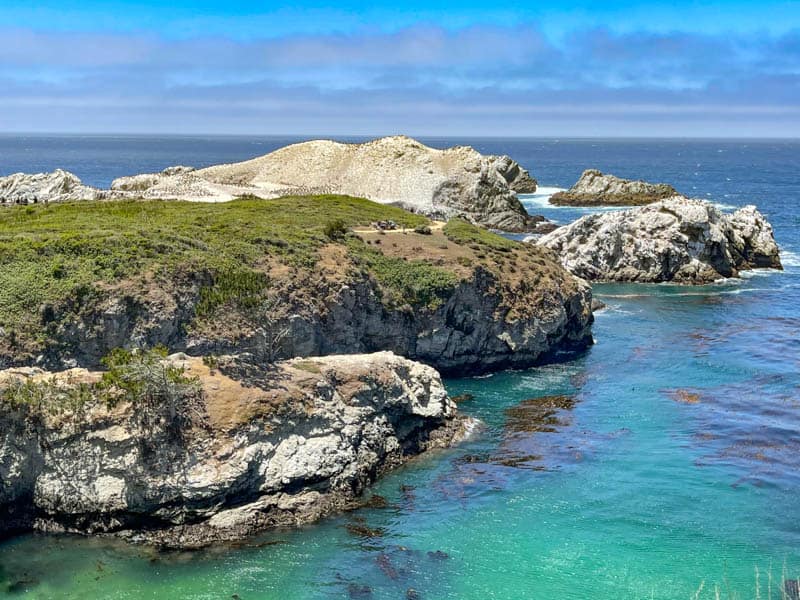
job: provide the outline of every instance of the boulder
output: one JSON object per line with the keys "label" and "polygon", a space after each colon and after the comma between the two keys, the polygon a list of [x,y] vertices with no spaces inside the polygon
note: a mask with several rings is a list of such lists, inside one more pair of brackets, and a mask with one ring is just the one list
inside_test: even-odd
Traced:
{"label": "boulder", "polygon": [[584,171],[577,183],[568,190],[554,194],[549,201],[553,205],[583,206],[630,206],[645,205],[678,195],[677,191],[672,186],[662,183],[654,184],[642,181],[627,180],[608,174],[604,174],[598,170],[589,169]]}
{"label": "boulder", "polygon": [[541,238],[536,242],[555,251],[565,267],[574,274],[585,279],[597,281],[674,282],[692,284],[704,284],[723,278],[739,276],[742,270],[758,268],[782,268],[771,226],[754,206],[747,206],[731,214],[724,214],[712,204],[706,201],[675,197],[646,206],[622,211],[588,215]]}

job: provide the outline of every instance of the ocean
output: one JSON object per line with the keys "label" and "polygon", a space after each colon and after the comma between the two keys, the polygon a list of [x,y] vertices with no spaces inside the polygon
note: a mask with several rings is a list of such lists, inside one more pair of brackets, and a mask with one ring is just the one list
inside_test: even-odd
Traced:
{"label": "ocean", "polygon": [[[192,553],[164,553],[111,540],[29,534],[0,544],[0,595],[36,598],[171,598],[310,599],[349,598],[454,600],[543,598],[781,598],[782,581],[800,576],[800,142],[760,140],[513,140],[421,139],[431,145],[471,144],[484,153],[510,154],[540,181],[540,192],[522,198],[528,210],[565,224],[588,211],[549,206],[546,196],[573,183],[585,168],[598,168],[621,176],[668,182],[686,195],[708,199],[726,210],[755,203],[773,224],[786,270],[748,272],[744,279],[691,288],[667,285],[596,285],[594,294],[608,306],[596,315],[594,347],[570,362],[446,382],[451,394],[471,394],[459,409],[482,420],[484,431],[457,448],[428,455],[384,477],[371,491],[387,498],[389,508],[358,510],[298,530],[272,532],[244,543]],[[30,136],[0,138],[0,175],[63,168],[74,172],[88,184],[106,187],[117,176],[159,170],[174,163],[201,166],[250,158],[297,140],[273,138],[201,137]],[[383,533],[375,538],[352,537],[345,526],[357,518]]]}

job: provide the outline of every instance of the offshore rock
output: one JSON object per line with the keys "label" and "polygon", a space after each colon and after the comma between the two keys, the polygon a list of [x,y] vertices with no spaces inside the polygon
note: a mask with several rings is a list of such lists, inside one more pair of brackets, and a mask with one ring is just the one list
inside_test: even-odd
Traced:
{"label": "offshore rock", "polygon": [[597,170],[590,169],[583,172],[577,183],[567,191],[555,193],[548,202],[555,205],[586,206],[632,206],[648,204],[679,195],[677,191],[671,186],[663,183],[654,184],[642,181],[627,180],[608,174],[604,174]]}
{"label": "offshore rock", "polygon": [[133,176],[115,180],[111,189],[118,191],[134,191],[147,198],[182,199],[221,201],[248,194],[264,198],[315,193],[334,193],[366,198],[377,202],[396,204],[409,210],[440,219],[461,216],[488,227],[509,231],[531,231],[543,218],[529,216],[515,193],[535,192],[537,182],[517,163],[507,156],[484,156],[472,148],[461,146],[440,150],[428,147],[406,136],[393,136],[357,144],[350,144],[319,140],[290,145],[258,158],[239,163],[214,166],[190,172]]}
{"label": "offshore rock", "polygon": [[107,197],[107,193],[82,184],[81,180],[73,174],[57,168],[54,172],[31,174],[18,173],[4,177],[0,177],[0,204],[4,205],[45,203],[56,202],[99,199]]}
{"label": "offshore rock", "polygon": [[707,201],[676,197],[671,199],[635,209],[586,216],[539,239],[537,243],[554,250],[566,268],[577,276],[594,281],[673,282],[689,284],[702,284],[729,277],[737,277],[742,270],[758,268],[782,268],[771,225],[754,206],[746,206],[727,216]]}

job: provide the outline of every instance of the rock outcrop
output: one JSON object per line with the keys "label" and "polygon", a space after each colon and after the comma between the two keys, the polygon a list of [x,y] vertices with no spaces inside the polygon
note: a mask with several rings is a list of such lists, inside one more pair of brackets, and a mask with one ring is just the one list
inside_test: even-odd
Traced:
{"label": "rock outcrop", "polygon": [[740,271],[755,268],[781,268],[778,248],[773,237],[772,227],[754,206],[747,206],[729,215],[724,214],[709,202],[677,197],[639,208],[586,216],[539,239],[538,243],[555,251],[567,269],[580,277],[594,281],[673,282],[691,284],[702,284],[723,278],[739,276]]}
{"label": "rock outcrop", "polygon": [[[391,306],[384,301],[385,293],[373,279],[366,277],[344,281],[327,277],[312,279],[276,281],[276,306],[281,308],[274,322],[229,310],[216,325],[201,328],[193,324],[202,288],[194,281],[165,295],[165,289],[142,295],[130,293],[112,296],[73,315],[69,313],[54,332],[50,344],[36,360],[51,367],[99,365],[102,358],[116,347],[152,347],[159,344],[194,355],[250,352],[261,356],[280,330],[280,338],[269,351],[276,358],[307,357],[346,353],[364,353],[388,350],[432,366],[449,375],[479,374],[506,368],[526,368],[545,361],[557,353],[582,350],[592,344],[591,288],[584,282],[559,269],[539,276],[538,284],[526,286],[480,268],[458,284],[436,308],[421,306]],[[0,365],[18,362],[4,361],[0,351]]]}
{"label": "rock outcrop", "polygon": [[[148,406],[123,403],[111,408],[90,399],[85,405],[42,410],[28,403],[10,403],[6,394],[0,406],[0,533],[29,530],[119,534],[132,539],[172,547],[196,547],[222,540],[237,539],[268,527],[292,526],[313,521],[333,511],[356,506],[360,493],[381,473],[430,448],[447,446],[464,435],[470,423],[456,416],[455,408],[434,369],[387,353],[285,361],[266,368],[236,357],[219,358],[212,369],[199,359],[176,355],[168,360],[196,382],[195,391],[169,405]],[[51,389],[91,385],[100,375],[81,369],[55,374],[31,368],[0,372],[0,391],[20,379]]]}
{"label": "rock outcrop", "polygon": [[240,163],[214,166],[192,172],[166,173],[121,178],[112,183],[112,190],[123,192],[133,191],[147,198],[225,200],[246,194],[267,198],[296,194],[335,193],[367,198],[376,202],[396,204],[410,210],[440,219],[461,216],[488,227],[509,231],[531,231],[543,218],[529,216],[515,192],[534,192],[537,182],[517,163],[507,156],[484,156],[472,148],[460,146],[443,150],[433,149],[405,136],[393,136],[358,144],[347,144],[324,140],[311,141],[287,146],[264,156]]}
{"label": "rock outcrop", "polygon": [[670,185],[662,183],[654,184],[642,181],[627,180],[608,174],[604,174],[598,170],[585,170],[576,184],[566,191],[556,193],[550,198],[549,202],[555,205],[584,206],[633,206],[644,205],[677,196],[678,192]]}
{"label": "rock outcrop", "polygon": [[0,177],[0,205],[21,204],[28,204],[82,200],[98,199],[106,197],[107,193],[82,184],[81,180],[73,174],[64,170],[58,169],[50,173],[27,174],[19,173],[4,177]]}

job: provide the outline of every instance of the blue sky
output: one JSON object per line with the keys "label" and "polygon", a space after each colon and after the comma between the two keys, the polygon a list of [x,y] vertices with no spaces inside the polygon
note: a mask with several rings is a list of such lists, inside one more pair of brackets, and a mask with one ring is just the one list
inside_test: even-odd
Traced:
{"label": "blue sky", "polygon": [[265,2],[236,0],[106,1],[1,0],[0,9],[0,132],[132,132],[300,134],[357,134],[573,136],[800,136],[800,1],[726,2],[531,2],[509,3],[432,0],[353,2]]}

